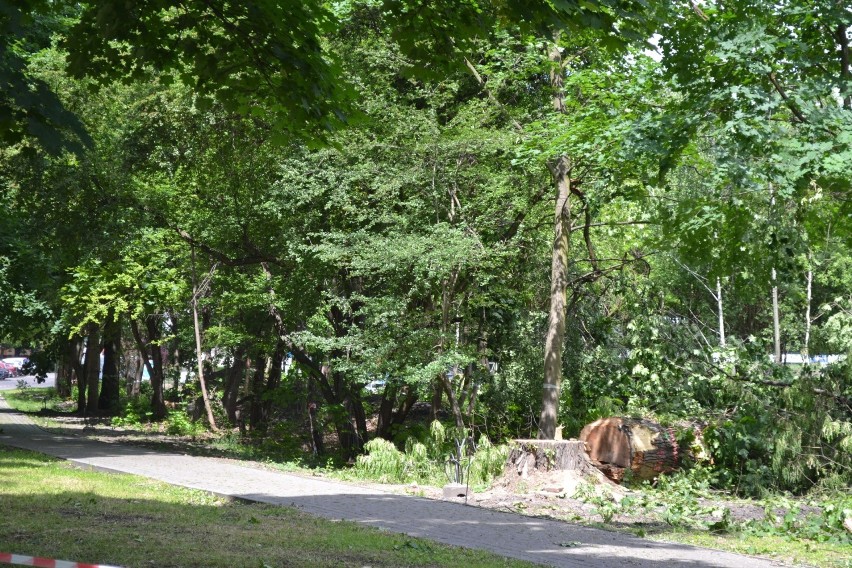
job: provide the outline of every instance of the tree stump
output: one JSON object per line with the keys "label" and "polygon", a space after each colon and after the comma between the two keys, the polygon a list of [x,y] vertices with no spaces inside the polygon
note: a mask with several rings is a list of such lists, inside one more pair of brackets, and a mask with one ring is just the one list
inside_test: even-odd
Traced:
{"label": "tree stump", "polygon": [[679,465],[679,452],[673,429],[664,428],[659,424],[649,420],[617,417],[611,417],[598,420],[584,427],[580,434],[580,438],[587,446],[591,462],[609,478],[618,483],[622,481],[626,470],[630,469],[635,477],[642,480],[650,480],[656,478],[659,474],[674,471]]}
{"label": "tree stump", "polygon": [[546,472],[557,470],[575,470],[582,474],[596,474],[597,471],[586,453],[586,443],[580,440],[513,440],[506,463],[506,469],[523,478],[528,477],[533,471]]}

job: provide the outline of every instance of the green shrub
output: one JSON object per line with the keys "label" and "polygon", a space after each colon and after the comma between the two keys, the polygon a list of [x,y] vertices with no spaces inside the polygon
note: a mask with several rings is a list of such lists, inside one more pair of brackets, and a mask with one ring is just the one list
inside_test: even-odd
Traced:
{"label": "green shrub", "polygon": [[170,435],[183,436],[195,436],[204,431],[205,427],[200,423],[192,421],[185,411],[171,411],[166,420],[166,433]]}

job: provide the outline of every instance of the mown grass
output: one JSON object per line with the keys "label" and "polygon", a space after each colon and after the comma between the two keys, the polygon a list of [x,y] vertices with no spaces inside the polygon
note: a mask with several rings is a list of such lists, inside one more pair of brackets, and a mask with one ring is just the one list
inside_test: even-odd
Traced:
{"label": "mown grass", "polygon": [[26,388],[3,391],[3,396],[9,403],[15,409],[25,413],[37,413],[46,410],[54,410],[61,401],[56,395],[56,391],[52,388],[28,387]]}
{"label": "mown grass", "polygon": [[849,545],[832,543],[818,543],[776,535],[754,535],[743,533],[715,534],[710,532],[679,529],[671,529],[654,535],[653,539],[671,542],[675,542],[728,551],[747,555],[764,557],[798,566],[804,565],[822,568],[852,568],[852,549]]}
{"label": "mown grass", "polygon": [[136,476],[85,471],[36,453],[0,446],[0,552],[133,567],[322,567],[326,566],[385,567],[412,566],[524,567],[533,565],[480,552],[447,546],[360,526],[354,523],[325,521],[286,507],[230,501],[202,492],[176,487]]}

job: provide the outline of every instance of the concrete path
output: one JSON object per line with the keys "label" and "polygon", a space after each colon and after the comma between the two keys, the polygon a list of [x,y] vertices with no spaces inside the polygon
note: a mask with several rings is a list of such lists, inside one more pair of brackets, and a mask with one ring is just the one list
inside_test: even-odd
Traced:
{"label": "concrete path", "polygon": [[240,465],[233,461],[161,452],[133,446],[98,442],[79,437],[57,436],[35,426],[26,416],[10,409],[0,396],[0,444],[28,449],[68,460],[82,466],[105,471],[137,474],[169,483],[242,499],[294,507],[321,517],[350,520],[392,531],[463,547],[484,549],[503,555],[551,566],[578,568],[643,568],[688,567],[767,568],[780,565],[770,561],[683,545],[657,542],[557,521],[533,518],[449,502],[399,495],[356,485],[269,471]]}

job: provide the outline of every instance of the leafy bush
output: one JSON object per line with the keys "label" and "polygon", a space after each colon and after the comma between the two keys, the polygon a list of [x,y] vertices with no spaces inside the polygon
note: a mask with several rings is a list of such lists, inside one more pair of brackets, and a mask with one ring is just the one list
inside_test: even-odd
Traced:
{"label": "leafy bush", "polygon": [[468,483],[471,485],[487,485],[495,478],[502,474],[509,453],[509,449],[507,445],[494,446],[486,436],[481,435],[476,451],[471,460],[468,472]]}
{"label": "leafy bush", "polygon": [[192,421],[185,411],[171,411],[166,420],[166,431],[168,435],[185,436],[195,436],[204,431],[205,427],[200,423]]}
{"label": "leafy bush", "polygon": [[153,414],[149,397],[139,397],[122,402],[120,414],[112,418],[111,423],[113,427],[140,427],[142,424],[150,422]]}
{"label": "leafy bush", "polygon": [[[445,483],[449,474],[445,472],[445,466],[459,456],[452,457],[450,444],[456,444],[458,439],[454,428],[446,428],[438,421],[434,421],[430,428],[430,437],[424,442],[412,437],[407,439],[402,452],[392,442],[379,438],[372,440],[365,445],[366,454],[358,457],[355,468],[356,474],[361,477],[373,479],[386,483],[407,483],[414,482],[433,485]],[[476,452],[468,456],[461,465],[469,483],[475,485],[487,485],[495,476],[500,474],[508,454],[508,448],[504,446],[493,446],[483,434]]]}

